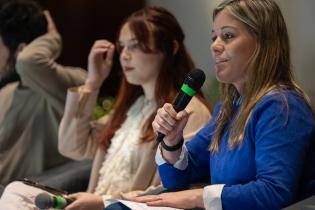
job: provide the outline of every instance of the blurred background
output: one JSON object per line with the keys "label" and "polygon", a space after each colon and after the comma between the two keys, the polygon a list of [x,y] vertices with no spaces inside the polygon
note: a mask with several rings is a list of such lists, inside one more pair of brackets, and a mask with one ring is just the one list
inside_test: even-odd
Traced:
{"label": "blurred background", "polygon": [[[118,0],[113,1],[97,0],[37,0],[42,6],[50,11],[63,38],[64,47],[59,62],[65,65],[78,66],[86,68],[87,64],[87,57],[94,40],[104,38],[111,41],[115,41],[118,29],[122,20],[134,11],[149,5],[157,5],[165,7],[176,16],[184,30],[186,35],[186,45],[193,57],[197,67],[203,69],[207,75],[207,81],[203,88],[203,92],[209,101],[213,104],[218,100],[218,86],[214,75],[213,62],[210,51],[212,20],[212,10],[221,0]],[[281,8],[288,27],[291,45],[292,59],[292,63],[295,75],[298,81],[310,96],[314,105],[315,99],[315,43],[314,39],[315,35],[315,0],[275,0]],[[120,73],[118,70],[118,58],[116,54],[114,69],[102,89],[102,94],[112,96],[116,95]]]}

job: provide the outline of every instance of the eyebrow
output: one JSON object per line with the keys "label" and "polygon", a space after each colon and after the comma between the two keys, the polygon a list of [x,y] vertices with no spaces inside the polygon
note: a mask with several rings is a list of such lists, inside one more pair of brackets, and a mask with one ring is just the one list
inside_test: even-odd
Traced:
{"label": "eyebrow", "polygon": [[[134,42],[139,41],[135,38],[132,38],[132,39],[125,41],[128,42]],[[123,42],[119,40],[118,43],[120,44],[124,43]]]}
{"label": "eyebrow", "polygon": [[[237,29],[235,28],[237,27],[231,26],[227,25],[229,26],[223,26],[221,29],[220,27],[221,31],[227,28]],[[211,33],[214,33],[214,30],[212,28]]]}

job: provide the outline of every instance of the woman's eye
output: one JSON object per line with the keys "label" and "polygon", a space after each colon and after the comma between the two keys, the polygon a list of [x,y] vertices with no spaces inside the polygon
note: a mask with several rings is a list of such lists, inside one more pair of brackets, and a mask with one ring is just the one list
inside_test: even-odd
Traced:
{"label": "woman's eye", "polygon": [[224,33],[222,36],[223,40],[227,41],[235,37],[234,36],[232,33]]}
{"label": "woman's eye", "polygon": [[127,49],[129,51],[135,51],[139,49],[140,49],[140,45],[138,43],[134,43],[132,44],[127,45],[119,44],[117,46],[117,48],[116,48],[119,54],[125,49]]}
{"label": "woman's eye", "polygon": [[135,50],[139,48],[139,44],[137,43],[135,43],[128,46],[129,51],[130,50]]}
{"label": "woman's eye", "polygon": [[212,42],[216,42],[215,41],[217,38],[217,36],[212,36],[214,37],[211,37]]}

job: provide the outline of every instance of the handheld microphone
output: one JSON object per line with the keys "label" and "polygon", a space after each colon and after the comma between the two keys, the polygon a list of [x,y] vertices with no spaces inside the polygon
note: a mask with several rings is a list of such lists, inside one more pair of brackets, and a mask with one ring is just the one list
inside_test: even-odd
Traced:
{"label": "handheld microphone", "polygon": [[[177,95],[172,105],[173,105],[174,110],[177,112],[183,111],[192,98],[196,93],[202,86],[205,80],[205,75],[203,71],[199,69],[194,69],[188,73],[185,79],[180,91]],[[157,142],[161,142],[165,136],[165,135],[159,132],[157,138]]]}
{"label": "handheld microphone", "polygon": [[52,208],[57,209],[63,209],[73,201],[68,199],[67,199],[59,195],[56,196],[50,195],[47,193],[41,193],[37,195],[35,199],[35,205],[40,209],[48,209]]}

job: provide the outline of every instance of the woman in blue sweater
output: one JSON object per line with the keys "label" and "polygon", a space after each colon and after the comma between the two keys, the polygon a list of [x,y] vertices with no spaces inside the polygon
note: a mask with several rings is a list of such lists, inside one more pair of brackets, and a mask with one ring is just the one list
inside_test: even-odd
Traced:
{"label": "woman in blue sweater", "polygon": [[156,156],[156,160],[164,187],[170,190],[186,189],[189,184],[203,180],[209,180],[209,185],[201,189],[196,189],[139,198],[133,200],[154,205],[182,208],[231,209],[249,209],[253,210],[264,209],[279,209],[289,205],[298,200],[303,187],[308,181],[304,177],[304,166],[307,162],[307,152],[315,135],[315,124],[314,115],[307,96],[296,83],[292,75],[288,35],[285,23],[279,7],[273,0],[230,0],[222,2],[214,11],[211,49],[215,64],[215,71],[217,79],[221,82],[221,102],[216,106],[212,119],[190,142],[183,146],[182,131],[187,121],[188,114],[184,111],[176,113],[170,104],[166,104],[159,109],[153,124],[154,131],[165,134],[164,143],[160,145]]}

